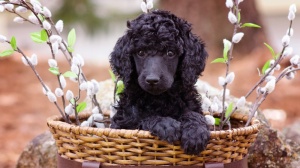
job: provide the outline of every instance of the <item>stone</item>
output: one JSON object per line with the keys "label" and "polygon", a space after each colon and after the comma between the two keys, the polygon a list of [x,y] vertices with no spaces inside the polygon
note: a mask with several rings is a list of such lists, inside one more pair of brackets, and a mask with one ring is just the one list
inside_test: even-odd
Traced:
{"label": "stone", "polygon": [[46,132],[36,137],[27,145],[22,153],[19,158],[17,163],[16,168],[47,168],[56,168],[56,158],[57,148],[55,144],[55,140],[54,140],[50,131],[46,131]]}

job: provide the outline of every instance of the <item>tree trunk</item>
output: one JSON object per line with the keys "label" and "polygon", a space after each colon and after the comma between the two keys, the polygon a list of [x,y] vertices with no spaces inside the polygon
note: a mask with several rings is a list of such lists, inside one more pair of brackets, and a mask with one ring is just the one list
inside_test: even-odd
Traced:
{"label": "tree trunk", "polygon": [[[199,36],[206,43],[207,49],[211,58],[221,57],[223,48],[223,39],[225,38],[231,40],[233,32],[233,25],[229,22],[227,17],[229,10],[225,5],[225,0],[175,0],[160,0],[159,9],[166,10],[170,11],[180,17],[185,19],[192,24],[193,28],[193,32]],[[246,0],[240,3],[241,13],[241,23],[245,23],[248,22],[257,24],[262,26],[260,29],[256,28],[245,28],[238,30],[245,33],[245,35],[240,43],[239,42],[234,50],[234,55],[238,54],[239,56],[243,56],[248,54],[258,47],[264,47],[263,42],[267,42],[266,35],[263,28],[263,25],[258,12],[255,5],[255,1],[251,0]]]}

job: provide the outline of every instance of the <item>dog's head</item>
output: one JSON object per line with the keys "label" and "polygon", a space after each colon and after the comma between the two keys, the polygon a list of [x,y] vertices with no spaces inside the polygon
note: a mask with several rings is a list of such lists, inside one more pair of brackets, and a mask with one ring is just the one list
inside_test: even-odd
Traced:
{"label": "dog's head", "polygon": [[131,84],[129,82],[137,81],[142,89],[154,95],[158,95],[171,88],[175,80],[186,87],[192,87],[195,83],[198,77],[204,69],[207,56],[204,45],[191,31],[191,26],[185,20],[181,19],[170,13],[165,11],[154,11],[150,13],[141,15],[133,21],[127,23],[128,30],[124,36],[119,39],[111,55],[110,61],[113,71],[125,82],[125,87]]}

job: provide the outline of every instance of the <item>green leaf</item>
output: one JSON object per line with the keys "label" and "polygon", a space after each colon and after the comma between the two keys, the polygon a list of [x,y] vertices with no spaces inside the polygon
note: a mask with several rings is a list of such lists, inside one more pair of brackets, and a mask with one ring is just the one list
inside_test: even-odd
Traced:
{"label": "green leaf", "polygon": [[231,102],[228,106],[226,110],[225,116],[226,118],[230,117],[231,113],[233,110],[233,103]]}
{"label": "green leaf", "polygon": [[214,60],[210,63],[226,63],[226,62],[225,58],[218,58]]}
{"label": "green leaf", "polygon": [[246,27],[259,28],[261,28],[261,26],[253,23],[245,23],[241,26],[242,28]]}
{"label": "green leaf", "polygon": [[63,75],[64,77],[68,77],[71,78],[69,77],[73,78],[77,78],[77,74],[71,71],[68,71],[64,73]]}
{"label": "green leaf", "polygon": [[45,19],[43,15],[39,14],[38,13],[38,17],[41,22],[43,22]]}
{"label": "green leaf", "polygon": [[37,43],[43,43],[47,41],[46,39],[46,41],[42,40],[41,33],[42,32],[32,32],[34,33],[30,33],[30,36],[33,41]]}
{"label": "green leaf", "polygon": [[11,39],[10,44],[13,50],[17,50],[17,45],[16,38],[13,36]]}
{"label": "green leaf", "polygon": [[269,45],[266,43],[263,44],[270,50],[270,51],[274,59],[276,59],[276,55],[273,48]]}
{"label": "green leaf", "polygon": [[78,104],[76,108],[77,113],[80,113],[81,112],[86,108],[87,104],[86,102],[82,102]]}
{"label": "green leaf", "polygon": [[123,82],[124,81],[118,81],[117,83],[117,87],[116,94],[118,95],[124,91],[125,86]]}
{"label": "green leaf", "polygon": [[262,69],[262,74],[265,74],[265,72],[270,66],[270,61],[272,60],[268,60],[264,65]]}
{"label": "green leaf", "polygon": [[220,118],[215,118],[215,125],[218,125],[216,126],[220,125]]}
{"label": "green leaf", "polygon": [[114,73],[110,70],[109,69],[109,73],[113,81],[116,81],[116,77]]}
{"label": "green leaf", "polygon": [[73,52],[74,50],[74,45],[76,41],[76,33],[74,27],[68,34],[68,50],[69,52]]}
{"label": "green leaf", "polygon": [[228,43],[225,43],[224,46],[223,53],[223,57],[225,60],[226,62],[228,59],[228,52],[230,48],[229,49],[229,45],[225,45]]}
{"label": "green leaf", "polygon": [[241,17],[241,13],[239,11],[238,13],[238,23],[240,23]]}
{"label": "green leaf", "polygon": [[59,75],[60,73],[58,68],[56,67],[52,67],[48,69],[51,73],[55,75]]}
{"label": "green leaf", "polygon": [[42,41],[46,42],[48,39],[48,35],[46,30],[44,28],[42,31],[41,29],[40,36]]}
{"label": "green leaf", "polygon": [[5,57],[10,55],[14,53],[14,50],[6,50],[0,53],[0,57]]}
{"label": "green leaf", "polygon": [[70,100],[70,103],[74,105],[75,103],[75,99],[74,98]]}

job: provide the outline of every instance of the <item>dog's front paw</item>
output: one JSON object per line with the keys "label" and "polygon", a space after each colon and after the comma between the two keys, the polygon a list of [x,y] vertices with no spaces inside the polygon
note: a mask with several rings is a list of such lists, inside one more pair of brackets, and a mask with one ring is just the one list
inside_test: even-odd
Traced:
{"label": "dog's front paw", "polygon": [[156,118],[156,121],[150,120],[146,121],[143,126],[145,130],[146,130],[150,131],[152,135],[159,137],[160,140],[164,140],[169,142],[172,143],[176,141],[180,140],[181,134],[181,129],[180,131],[181,124],[180,122],[172,118],[168,117],[158,117],[160,118]]}
{"label": "dog's front paw", "polygon": [[197,155],[198,155],[205,149],[210,137],[210,133],[206,126],[201,126],[199,127],[193,126],[190,127],[182,130],[181,144],[181,148],[183,149],[186,154]]}

